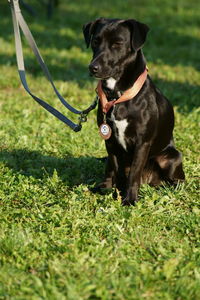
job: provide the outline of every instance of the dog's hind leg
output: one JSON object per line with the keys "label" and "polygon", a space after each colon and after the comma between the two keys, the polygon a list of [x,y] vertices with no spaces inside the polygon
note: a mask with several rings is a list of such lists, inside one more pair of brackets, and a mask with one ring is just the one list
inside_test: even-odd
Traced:
{"label": "dog's hind leg", "polygon": [[158,164],[154,159],[149,159],[143,171],[143,173],[141,179],[141,184],[149,184],[150,186],[154,186],[156,187],[162,184],[162,179],[163,181],[162,174],[162,170]]}
{"label": "dog's hind leg", "polygon": [[160,153],[155,159],[162,171],[162,176],[165,181],[170,183],[172,184],[176,184],[181,181],[184,181],[185,177],[185,176],[182,165],[182,156],[180,152],[172,145],[170,145]]}

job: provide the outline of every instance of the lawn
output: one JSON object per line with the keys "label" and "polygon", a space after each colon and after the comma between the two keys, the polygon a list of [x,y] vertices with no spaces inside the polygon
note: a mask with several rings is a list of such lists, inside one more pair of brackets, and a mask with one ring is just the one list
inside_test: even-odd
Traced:
{"label": "lawn", "polygon": [[[96,124],[96,110],[91,113],[81,132],[75,133],[41,108],[23,89],[20,83],[16,67],[13,31],[9,6],[7,1],[0,1],[0,184],[0,299],[13,300],[37,300],[41,299],[56,300],[101,300],[138,300],[143,299],[160,300],[196,300],[200,299],[200,236],[199,161],[200,137],[199,132],[200,110],[200,20],[199,16],[200,4],[197,0],[160,0],[62,1],[49,21],[44,8],[38,1],[28,1],[38,12],[37,16],[33,17],[23,10],[23,14],[31,29],[59,91],[76,109],[84,109],[94,100],[96,81],[89,77],[87,68],[92,52],[85,46],[82,34],[82,25],[100,16],[126,18],[135,18],[149,25],[151,29],[144,50],[150,74],[158,86],[174,105],[176,121],[175,128],[175,142],[177,147],[183,154],[186,182],[174,188],[166,186],[156,189],[145,185],[140,189],[139,202],[135,207],[121,207],[120,198],[114,200],[111,193],[102,195],[90,193],[90,187],[101,181],[104,170],[104,161],[98,158],[106,157],[104,143],[99,136]],[[25,41],[23,41],[28,81],[33,92],[77,122],[77,118],[64,109],[54,95],[52,90]]]}

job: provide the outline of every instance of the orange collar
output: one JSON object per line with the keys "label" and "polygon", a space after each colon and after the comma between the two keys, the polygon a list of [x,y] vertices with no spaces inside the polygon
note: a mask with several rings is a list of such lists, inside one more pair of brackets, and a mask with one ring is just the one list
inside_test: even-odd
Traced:
{"label": "orange collar", "polygon": [[135,97],[141,89],[145,81],[146,81],[148,70],[149,69],[145,68],[144,72],[140,75],[134,83],[132,87],[125,91],[123,95],[119,98],[116,100],[108,101],[106,96],[104,92],[103,93],[102,85],[101,81],[99,81],[97,87],[97,91],[101,104],[103,112],[103,113],[107,113],[114,104],[115,106],[115,104],[127,101]]}

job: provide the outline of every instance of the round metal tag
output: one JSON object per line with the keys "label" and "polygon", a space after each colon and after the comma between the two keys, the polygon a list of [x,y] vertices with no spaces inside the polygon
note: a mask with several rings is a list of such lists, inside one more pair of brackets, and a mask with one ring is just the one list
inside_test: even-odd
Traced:
{"label": "round metal tag", "polygon": [[104,122],[101,126],[100,124],[99,131],[99,132],[102,138],[106,140],[110,138],[112,131],[109,125],[105,123]]}

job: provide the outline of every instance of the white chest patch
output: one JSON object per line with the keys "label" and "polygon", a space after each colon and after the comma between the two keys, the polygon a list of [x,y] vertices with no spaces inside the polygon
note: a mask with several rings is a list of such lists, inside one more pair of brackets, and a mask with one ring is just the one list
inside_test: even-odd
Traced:
{"label": "white chest patch", "polygon": [[116,120],[114,121],[116,126],[118,130],[118,138],[119,142],[126,151],[125,133],[124,135],[126,129],[128,125],[128,123],[126,119],[119,121]]}
{"label": "white chest patch", "polygon": [[120,121],[113,119],[115,120],[113,120],[115,124],[118,131],[118,136],[117,134],[118,141],[125,150],[127,150],[127,148],[125,140],[125,131],[128,125],[127,119],[121,120]]}
{"label": "white chest patch", "polygon": [[110,77],[110,78],[106,80],[106,84],[109,89],[114,90],[115,84],[116,84],[116,80],[114,78]]}

